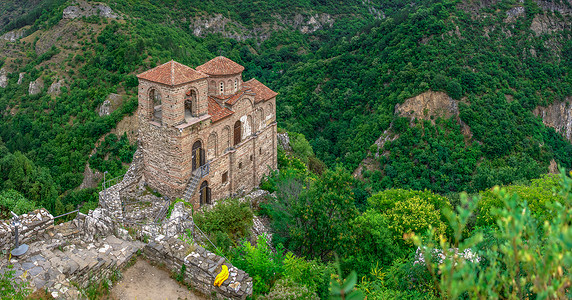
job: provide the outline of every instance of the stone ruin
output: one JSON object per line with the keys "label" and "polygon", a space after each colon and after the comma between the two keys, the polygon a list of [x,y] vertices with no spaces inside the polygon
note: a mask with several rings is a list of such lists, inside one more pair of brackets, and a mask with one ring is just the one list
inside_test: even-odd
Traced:
{"label": "stone ruin", "polygon": [[[0,221],[0,251],[4,254],[0,262],[0,272],[5,272],[11,265],[18,281],[25,279],[33,290],[44,289],[57,299],[71,299],[84,298],[81,290],[91,283],[108,278],[115,272],[125,267],[133,258],[142,253],[151,262],[162,265],[177,273],[186,265],[184,282],[201,294],[214,296],[219,299],[244,299],[252,294],[253,283],[251,276],[233,266],[225,258],[212,253],[196,243],[204,239],[197,235],[194,243],[190,244],[179,239],[180,234],[193,229],[192,212],[180,203],[175,204],[170,217],[165,216],[170,202],[149,192],[145,186],[145,178],[141,175],[142,155],[138,149],[129,169],[120,182],[99,192],[99,207],[86,214],[78,213],[74,220],[54,226],[54,216],[44,209],[37,210],[19,217],[22,224],[19,228],[21,242],[29,244],[30,248],[26,254],[8,259],[8,254],[14,243],[13,226],[7,221]],[[224,264],[228,267],[231,276],[219,287],[215,287],[212,283]]]}

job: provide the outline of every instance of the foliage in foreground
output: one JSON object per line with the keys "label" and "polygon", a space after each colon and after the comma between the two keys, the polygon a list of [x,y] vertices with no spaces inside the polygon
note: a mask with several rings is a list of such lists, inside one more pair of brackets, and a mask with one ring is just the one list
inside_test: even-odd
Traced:
{"label": "foliage in foreground", "polygon": [[[483,233],[477,232],[469,238],[463,239],[463,231],[476,207],[476,201],[469,201],[466,195],[462,196],[462,204],[455,213],[447,209],[445,213],[454,231],[454,239],[449,239],[441,234],[437,242],[430,240],[424,242],[417,236],[414,241],[423,251],[423,259],[439,296],[448,299],[456,299],[464,294],[473,299],[525,299],[533,297],[539,299],[562,299],[571,297],[572,277],[572,232],[570,221],[572,214],[572,179],[561,173],[561,188],[557,191],[562,197],[561,201],[555,201],[547,205],[553,215],[551,219],[539,224],[525,201],[521,202],[517,194],[508,193],[506,189],[495,188],[494,192],[502,200],[504,207],[492,211],[497,220],[498,229],[493,233],[499,242],[492,247],[478,253],[480,264],[470,261],[457,254],[474,247],[483,239]],[[435,257],[435,249],[443,252],[445,257]]]}

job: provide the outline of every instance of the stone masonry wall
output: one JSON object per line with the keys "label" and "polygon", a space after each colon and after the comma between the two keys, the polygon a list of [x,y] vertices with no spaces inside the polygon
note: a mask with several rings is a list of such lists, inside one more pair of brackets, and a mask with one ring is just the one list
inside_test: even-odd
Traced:
{"label": "stone masonry wall", "polygon": [[[20,244],[33,242],[43,236],[47,229],[53,226],[54,220],[52,216],[46,209],[42,208],[20,216],[19,217],[21,224],[18,229]],[[0,252],[11,250],[14,246],[15,240],[14,231],[14,227],[11,223],[11,219],[9,220],[0,220]]]}
{"label": "stone masonry wall", "polygon": [[[175,238],[151,241],[144,249],[144,253],[150,260],[164,265],[174,272],[179,273],[183,265],[187,266],[184,276],[184,282],[188,284],[206,296],[214,296],[219,299],[246,299],[246,297],[252,295],[253,282],[251,277],[243,271],[238,269],[221,257],[210,252],[199,246],[194,245],[192,246]],[[213,285],[215,278],[222,269],[223,264],[227,266],[229,271],[229,276],[219,288]]]}

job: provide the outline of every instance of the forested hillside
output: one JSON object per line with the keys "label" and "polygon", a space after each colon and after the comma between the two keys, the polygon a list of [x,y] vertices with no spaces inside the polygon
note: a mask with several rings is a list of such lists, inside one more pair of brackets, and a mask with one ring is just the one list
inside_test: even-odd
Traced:
{"label": "forested hillside", "polygon": [[[436,1],[387,0],[345,1],[263,1],[103,0],[98,2],[63,0],[21,2],[13,0],[0,2],[0,177],[0,217],[9,208],[21,214],[41,205],[56,215],[82,206],[83,212],[96,206],[101,177],[123,175],[136,149],[137,74],[172,59],[193,67],[221,54],[245,66],[244,81],[254,77],[277,92],[277,126],[290,133],[291,152],[279,147],[279,171],[264,179],[260,187],[276,194],[254,207],[231,200],[196,218],[221,253],[254,278],[254,296],[259,299],[286,299],[287,295],[307,299],[367,295],[369,299],[500,298],[504,299],[570,298],[571,231],[569,226],[572,180],[565,175],[545,175],[560,165],[564,171],[572,170],[572,146],[562,133],[544,124],[542,108],[560,104],[565,115],[552,120],[571,120],[572,84],[572,2],[564,0],[458,0]],[[267,236],[254,245],[245,240],[254,213],[269,220],[275,252],[267,246]],[[572,124],[561,121],[554,127],[572,129]]]}

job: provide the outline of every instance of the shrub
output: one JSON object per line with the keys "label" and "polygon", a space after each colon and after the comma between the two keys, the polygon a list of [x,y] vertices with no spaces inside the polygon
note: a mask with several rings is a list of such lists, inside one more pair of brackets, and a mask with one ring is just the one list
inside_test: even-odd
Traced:
{"label": "shrub", "polygon": [[391,231],[395,241],[399,241],[400,245],[412,246],[412,242],[406,238],[413,233],[422,233],[429,229],[429,226],[435,228],[437,234],[445,234],[447,230],[447,226],[444,222],[445,218],[441,214],[441,210],[446,208],[450,209],[450,205],[447,198],[433,193],[429,191],[417,191],[397,189],[391,189],[376,194],[368,199],[370,206],[387,220],[388,227]]}
{"label": "shrub", "polygon": [[240,246],[236,248],[232,256],[233,257],[232,262],[236,267],[245,271],[252,277],[254,282],[253,293],[257,295],[268,293],[276,280],[280,278],[283,272],[283,255],[281,247],[277,247],[277,253],[272,252],[267,243],[268,241],[266,236],[259,236],[256,244],[254,247],[250,242],[246,241]]}
{"label": "shrub", "polygon": [[11,189],[1,191],[0,196],[0,211],[6,211],[9,215],[9,211],[12,211],[18,215],[24,214],[36,209],[37,207],[35,203],[25,198],[23,195],[16,191]]}
{"label": "shrub", "polygon": [[297,299],[306,300],[316,300],[320,299],[314,291],[303,285],[294,282],[288,279],[279,279],[276,283],[272,288],[269,293],[263,296],[258,297],[257,299],[262,300],[299,300]]}
{"label": "shrub", "polygon": [[[558,175],[546,175],[541,178],[532,180],[530,184],[526,185],[512,185],[505,187],[506,192],[510,194],[516,194],[520,200],[526,202],[532,214],[541,224],[545,221],[553,217],[548,206],[556,201],[562,201],[562,197],[553,192],[558,186]],[[477,226],[492,226],[496,225],[496,218],[493,213],[493,208],[500,208],[504,207],[504,203],[499,193],[496,193],[491,190],[480,192],[480,198],[477,209]]]}

